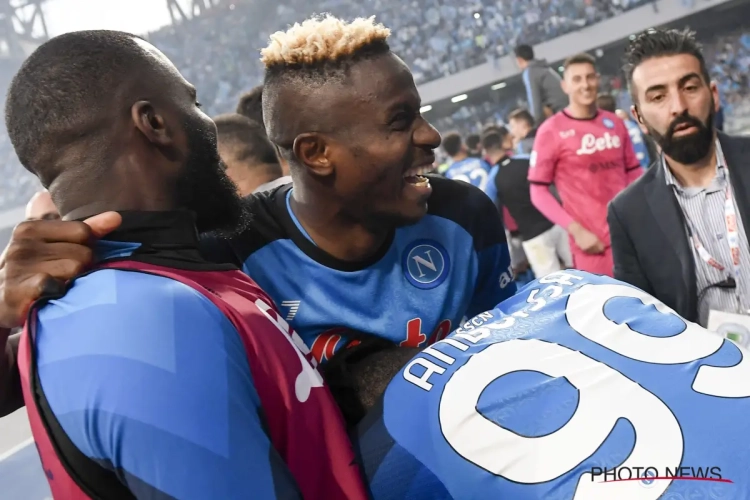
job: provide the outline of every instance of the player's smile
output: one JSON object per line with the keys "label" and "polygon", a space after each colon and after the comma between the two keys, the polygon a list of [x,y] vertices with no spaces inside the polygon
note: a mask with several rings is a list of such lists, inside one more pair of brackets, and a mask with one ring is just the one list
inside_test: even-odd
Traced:
{"label": "player's smile", "polygon": [[431,169],[431,167],[435,160],[434,155],[430,158],[422,162],[416,166],[411,167],[403,173],[404,189],[409,190],[421,198],[431,195],[432,189],[429,179],[425,176]]}

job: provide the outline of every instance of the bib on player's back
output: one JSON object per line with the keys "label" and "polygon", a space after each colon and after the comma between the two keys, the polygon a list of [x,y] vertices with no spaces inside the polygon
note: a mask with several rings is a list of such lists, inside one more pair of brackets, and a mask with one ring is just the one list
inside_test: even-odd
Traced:
{"label": "bib on player's back", "polygon": [[[171,279],[189,287],[203,295],[226,316],[240,334],[249,362],[251,373],[268,425],[268,437],[292,473],[303,498],[364,498],[364,492],[358,468],[352,466],[353,456],[350,443],[343,428],[339,411],[329,393],[316,389],[323,386],[322,379],[309,363],[310,353],[299,338],[276,312],[270,299],[252,280],[239,271],[190,271],[159,266],[137,261],[116,261],[100,267],[127,272],[146,273]],[[47,302],[42,300],[33,307],[19,347],[19,370],[33,434],[54,497],[67,500],[91,498],[134,498],[114,474],[81,453],[67,436],[50,408],[39,381],[33,344],[36,334],[37,311]],[[324,453],[309,439],[309,427],[316,429],[328,446]],[[310,427],[295,425],[299,421],[308,423]],[[321,452],[327,457],[320,461]]]}
{"label": "bib on player's back", "polygon": [[535,281],[493,310],[475,317],[451,335],[422,352],[394,377],[384,395],[381,407],[370,414],[360,426],[358,446],[375,499],[393,498],[643,500],[663,498],[749,498],[750,428],[750,360],[747,352],[720,336],[686,321],[644,292],[612,279],[568,270]]}

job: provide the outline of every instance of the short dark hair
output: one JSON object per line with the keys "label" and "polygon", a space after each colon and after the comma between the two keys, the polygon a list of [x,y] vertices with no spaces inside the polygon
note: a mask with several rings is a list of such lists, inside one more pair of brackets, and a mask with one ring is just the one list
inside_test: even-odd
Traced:
{"label": "short dark hair", "polygon": [[475,150],[479,147],[481,142],[481,138],[479,134],[471,134],[467,136],[465,141],[467,146],[470,150]]}
{"label": "short dark hair", "polygon": [[519,108],[510,113],[507,120],[516,120],[525,121],[530,127],[534,127],[534,118],[528,110],[524,108]]}
{"label": "short dark hair", "polygon": [[443,150],[451,157],[456,156],[460,151],[463,144],[463,139],[459,132],[456,131],[452,131],[443,136],[442,145]]}
{"label": "short dark hair", "polygon": [[568,67],[572,65],[583,64],[589,64],[596,68],[596,59],[588,53],[580,53],[572,56],[566,59],[563,64],[563,70],[567,70]]}
{"label": "short dark hair", "polygon": [[496,150],[501,149],[509,133],[506,127],[496,127],[486,131],[482,137],[482,145],[485,150]]}
{"label": "short dark hair", "polygon": [[696,39],[695,32],[688,29],[683,30],[669,29],[649,29],[635,36],[629,43],[625,52],[623,70],[626,76],[633,103],[637,102],[637,95],[633,88],[633,73],[638,66],[647,60],[652,58],[685,54],[693,56],[699,61],[701,74],[706,83],[710,82],[710,75],[702,51],[702,46]]}
{"label": "short dark hair", "polygon": [[532,61],[534,58],[534,51],[531,45],[523,44],[516,47],[514,51],[516,57],[526,61]]}
{"label": "short dark hair", "polygon": [[[151,63],[151,59],[135,40],[141,38],[125,32],[102,30],[70,32],[54,38],[39,46],[25,61],[13,79],[8,92],[5,108],[5,119],[8,133],[19,159],[26,169],[37,175],[44,186],[48,187],[62,171],[56,159],[61,152],[79,140],[100,137],[109,129],[105,114],[118,112],[112,106],[116,94],[114,90],[122,87],[124,82],[133,82],[133,69]],[[104,154],[104,151],[92,151],[88,148],[91,155]]]}
{"label": "short dark hair", "polygon": [[263,124],[262,100],[263,90],[263,85],[258,85],[241,96],[236,109],[236,113],[248,118],[259,124]]}
{"label": "short dark hair", "polygon": [[347,336],[350,340],[349,344],[338,350],[334,356],[321,367],[321,373],[343,415],[347,426],[352,427],[359,423],[366,414],[381,398],[389,383],[410,360],[421,351],[417,348],[400,347],[387,340],[358,332],[347,332]]}
{"label": "short dark hair", "polygon": [[278,167],[278,177],[282,175],[275,149],[267,137],[263,126],[239,114],[231,113],[217,116],[214,120],[216,124],[218,135],[218,140],[220,145],[226,144],[231,149],[234,161],[242,162],[250,167],[260,166],[269,167]]}
{"label": "short dark hair", "polygon": [[617,103],[615,98],[613,95],[606,93],[600,93],[597,97],[597,105],[600,109],[611,112],[615,112],[617,107]]}

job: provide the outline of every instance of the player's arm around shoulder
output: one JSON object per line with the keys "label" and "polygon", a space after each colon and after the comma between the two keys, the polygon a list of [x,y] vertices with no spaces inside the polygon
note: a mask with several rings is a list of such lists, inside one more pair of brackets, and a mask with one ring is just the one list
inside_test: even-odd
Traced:
{"label": "player's arm around shoulder", "polygon": [[[444,186],[448,181],[443,180],[435,186],[440,196],[434,201],[446,207],[440,211],[450,210],[449,217],[462,226],[471,237],[478,270],[475,283],[475,291],[467,313],[469,317],[493,308],[496,304],[515,294],[516,289],[510,261],[510,256],[504,226],[500,213],[491,199],[478,188],[467,183],[454,183]],[[435,185],[435,180],[431,178],[431,182]]]}
{"label": "player's arm around shoulder", "polygon": [[170,279],[137,272],[101,270],[79,279],[64,298],[47,303],[38,313],[36,341],[39,380],[51,409],[69,438],[82,453],[115,472],[138,499],[277,498],[280,492],[295,492],[293,481],[262,428],[259,404],[241,339],[233,325],[209,300],[191,288]]}

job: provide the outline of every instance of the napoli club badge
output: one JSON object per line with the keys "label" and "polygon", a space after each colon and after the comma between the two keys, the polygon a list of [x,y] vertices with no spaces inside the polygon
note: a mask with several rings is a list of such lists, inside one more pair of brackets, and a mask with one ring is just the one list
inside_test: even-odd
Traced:
{"label": "napoli club badge", "polygon": [[615,125],[613,121],[612,120],[608,118],[604,118],[603,120],[603,124],[606,128],[611,129],[613,129]]}

